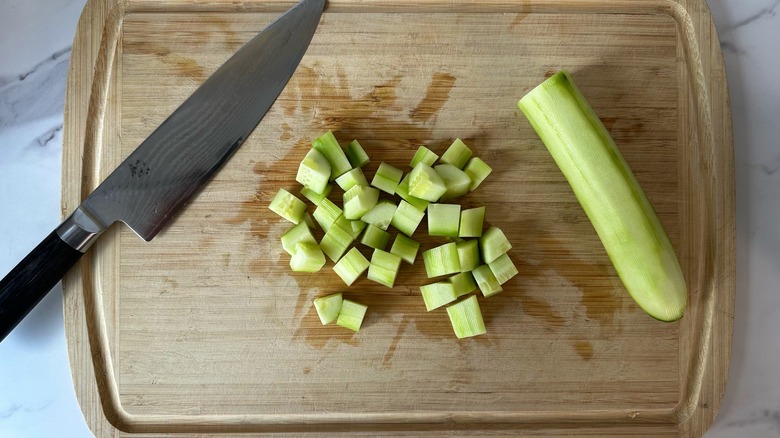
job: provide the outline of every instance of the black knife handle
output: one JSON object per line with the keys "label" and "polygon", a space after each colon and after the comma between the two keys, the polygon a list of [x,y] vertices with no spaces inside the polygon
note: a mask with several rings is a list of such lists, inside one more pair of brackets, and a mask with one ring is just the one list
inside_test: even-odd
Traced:
{"label": "black knife handle", "polygon": [[75,264],[81,257],[83,253],[72,247],[61,239],[55,230],[35,248],[11,271],[0,281],[0,343],[18,324],[62,278]]}

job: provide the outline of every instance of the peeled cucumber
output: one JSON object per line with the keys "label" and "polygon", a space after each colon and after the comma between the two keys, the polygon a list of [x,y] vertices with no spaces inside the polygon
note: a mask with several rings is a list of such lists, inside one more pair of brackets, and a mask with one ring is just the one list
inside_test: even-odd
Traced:
{"label": "peeled cucumber", "polygon": [[672,245],[651,204],[609,134],[577,87],[568,72],[560,71],[532,90],[518,102],[518,106],[528,119],[568,181],[599,236],[616,270],[627,290],[641,308],[651,316],[662,321],[674,321],[681,318],[686,307],[687,289],[680,265]]}

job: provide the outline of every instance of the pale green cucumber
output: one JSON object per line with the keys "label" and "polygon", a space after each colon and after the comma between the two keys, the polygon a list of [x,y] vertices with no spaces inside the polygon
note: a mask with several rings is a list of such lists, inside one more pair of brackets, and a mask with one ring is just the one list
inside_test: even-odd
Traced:
{"label": "pale green cucumber", "polygon": [[316,298],[314,301],[315,308],[322,324],[325,325],[329,324],[338,318],[342,305],[342,293],[337,293],[332,295]]}
{"label": "pale green cucumber", "polygon": [[487,332],[476,295],[472,296],[459,302],[447,307],[448,315],[457,338],[461,339],[463,338],[481,335]]}
{"label": "pale green cucumber", "polygon": [[641,308],[654,318],[663,321],[675,321],[682,317],[687,303],[687,289],[680,265],[670,240],[647,197],[609,134],[568,73],[560,71],[532,90],[518,102],[518,106],[528,119],[566,178],[600,238],[618,274],[627,290]]}

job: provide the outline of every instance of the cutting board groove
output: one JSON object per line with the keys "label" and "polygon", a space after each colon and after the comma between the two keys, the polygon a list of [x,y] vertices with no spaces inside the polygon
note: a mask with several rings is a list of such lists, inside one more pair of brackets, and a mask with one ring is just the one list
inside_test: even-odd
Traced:
{"label": "cutting board groove", "polygon": [[[255,132],[215,178],[153,242],[145,243],[124,227],[115,225],[64,280],[66,332],[76,391],[87,422],[97,436],[244,434],[250,432],[417,435],[446,430],[454,435],[702,436],[716,415],[728,374],[734,294],[734,178],[730,112],[722,57],[709,11],[701,0],[571,1],[339,1],[329,2],[311,46],[289,84]],[[288,226],[266,208],[280,186],[297,193],[294,174],[312,139],[330,128],[343,143],[357,137],[371,154],[370,176],[382,160],[408,171],[408,161],[420,143],[440,153],[458,136],[495,169],[484,185],[461,201],[464,207],[487,206],[487,223],[501,227],[515,245],[509,255],[521,271],[498,296],[480,300],[489,334],[472,340],[455,340],[445,310],[425,312],[418,286],[427,282],[421,262],[404,267],[392,290],[363,279],[348,291],[328,265],[320,275],[293,274],[278,239]],[[288,2],[89,0],[79,23],[68,80],[63,157],[63,214],[67,214],[235,50],[292,3]],[[689,308],[680,322],[663,324],[644,314],[628,296],[585,215],[556,166],[515,105],[523,94],[562,67],[569,70],[614,138],[650,198],[679,255],[689,288]],[[311,303],[314,297],[340,291],[370,306],[363,328],[356,334],[319,323]],[[415,236],[427,247],[440,243],[422,226]]]}

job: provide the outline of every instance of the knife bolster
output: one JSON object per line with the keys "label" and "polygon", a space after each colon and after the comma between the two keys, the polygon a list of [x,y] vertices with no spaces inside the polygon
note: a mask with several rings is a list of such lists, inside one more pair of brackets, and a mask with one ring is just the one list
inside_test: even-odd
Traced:
{"label": "knife bolster", "polygon": [[84,254],[94,242],[107,227],[107,226],[101,223],[91,215],[80,205],[55,231],[63,241],[73,248]]}

